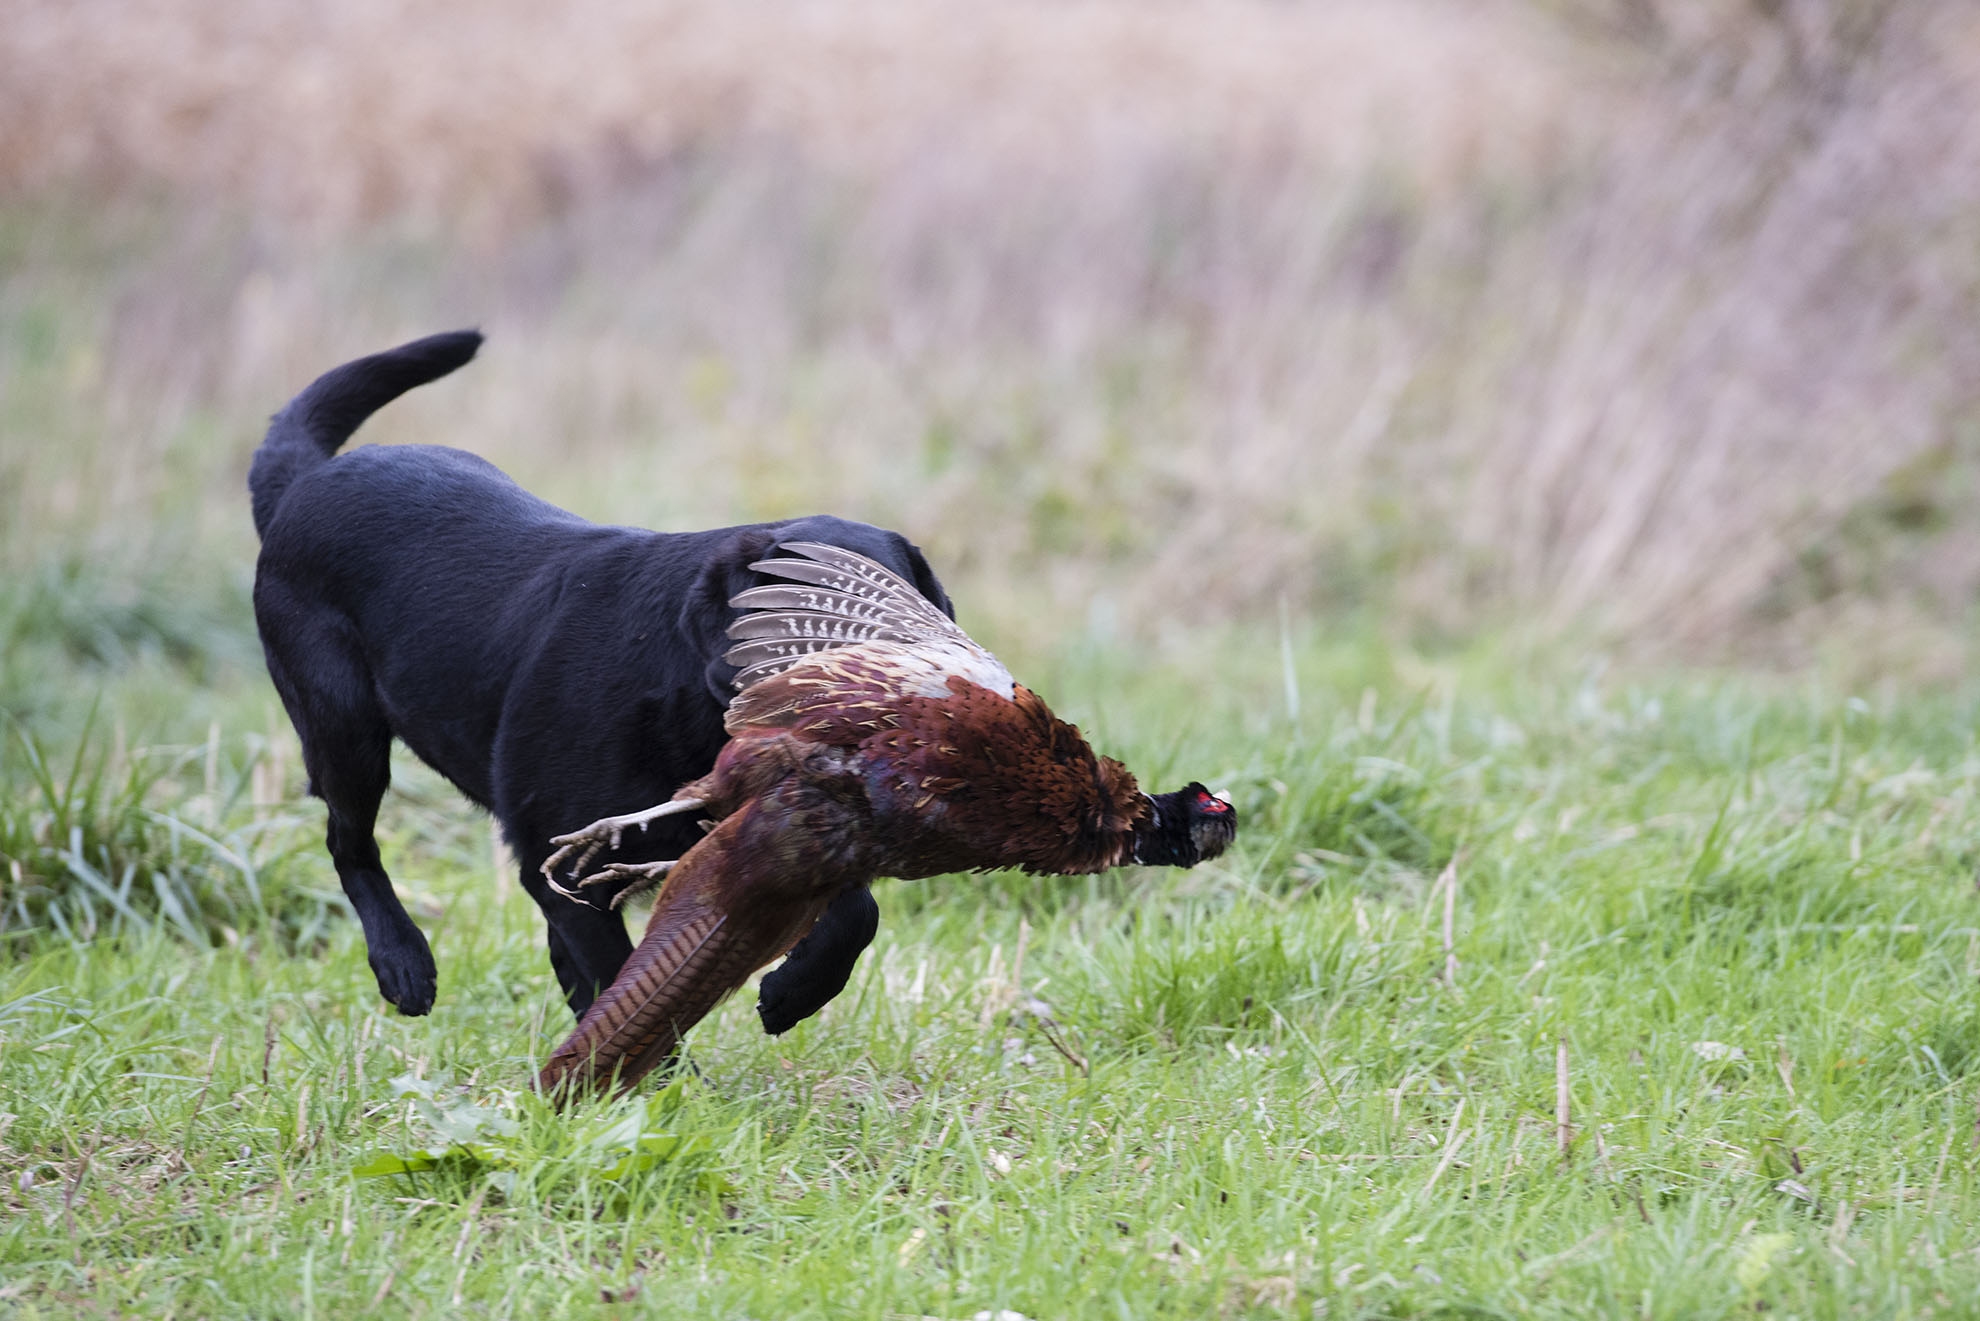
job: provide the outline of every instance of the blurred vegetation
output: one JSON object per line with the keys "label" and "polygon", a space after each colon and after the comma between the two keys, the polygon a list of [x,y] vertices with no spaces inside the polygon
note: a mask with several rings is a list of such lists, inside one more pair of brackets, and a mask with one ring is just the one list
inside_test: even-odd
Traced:
{"label": "blurred vegetation", "polygon": [[1963,671],[1980,558],[1971,494],[1980,360],[1980,22],[1963,8],[1890,0],[1721,5],[1665,0],[1341,7],[1250,3],[764,6],[478,6],[472,15],[370,0],[328,22],[296,0],[213,6],[29,4],[0,39],[0,563],[11,574],[167,575],[194,616],[238,609],[252,550],[239,485],[262,418],[324,367],[420,332],[478,322],[492,343],[470,372],[389,409],[367,438],[441,440],[489,455],[529,486],[595,517],[668,528],[827,509],[902,528],[931,548],[976,624],[1006,648],[1057,646],[1069,628],[1146,647],[1208,624],[1360,616],[1416,642],[1506,629],[1598,641],[1636,656],[1807,662],[1941,679]]}

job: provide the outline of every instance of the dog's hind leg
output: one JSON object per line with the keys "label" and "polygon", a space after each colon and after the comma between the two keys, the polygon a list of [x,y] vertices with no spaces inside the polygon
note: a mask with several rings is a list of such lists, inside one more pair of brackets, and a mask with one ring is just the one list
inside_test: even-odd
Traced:
{"label": "dog's hind leg", "polygon": [[[390,727],[374,693],[370,674],[339,619],[317,626],[304,609],[287,612],[278,642],[266,646],[270,672],[301,740],[311,792],[325,801],[328,811],[327,846],[344,891],[361,923],[370,964],[383,997],[406,1015],[424,1015],[432,1008],[436,990],[436,967],[428,942],[403,908],[382,865],[373,830],[379,805],[389,782]],[[257,585],[257,612],[265,609],[267,592]],[[263,627],[265,642],[276,631]]]}
{"label": "dog's hind leg", "polygon": [[[552,965],[575,1016],[581,1020],[600,990],[612,984],[633,949],[618,910],[601,910],[586,903],[578,903],[553,894],[541,905],[548,920],[548,944]],[[543,884],[531,869],[525,869],[525,886]]]}

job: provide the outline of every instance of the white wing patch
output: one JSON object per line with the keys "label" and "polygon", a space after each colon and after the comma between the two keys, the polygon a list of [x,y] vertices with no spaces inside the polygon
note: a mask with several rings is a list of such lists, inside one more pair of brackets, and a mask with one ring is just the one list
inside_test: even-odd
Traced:
{"label": "white wing patch", "polygon": [[797,666],[817,653],[869,647],[885,648],[887,669],[908,683],[903,690],[930,697],[948,697],[947,679],[956,676],[1010,698],[1016,683],[1007,669],[905,580],[869,558],[833,545],[793,542],[781,548],[807,558],[763,560],[749,567],[789,581],[745,590],[729,602],[746,612],[727,630],[736,643],[723,658],[739,669],[734,681],[738,691]]}

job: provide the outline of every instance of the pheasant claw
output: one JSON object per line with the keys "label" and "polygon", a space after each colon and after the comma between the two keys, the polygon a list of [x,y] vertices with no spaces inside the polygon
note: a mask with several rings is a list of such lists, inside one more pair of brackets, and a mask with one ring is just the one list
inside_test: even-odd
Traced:
{"label": "pheasant claw", "polygon": [[558,847],[541,865],[540,872],[559,892],[569,897],[576,897],[575,891],[557,882],[556,873],[568,863],[568,871],[574,875],[581,874],[592,859],[604,849],[618,847],[625,831],[634,827],[644,828],[647,823],[664,816],[697,810],[705,805],[703,799],[676,798],[638,812],[603,818],[571,833],[554,837],[550,842]]}

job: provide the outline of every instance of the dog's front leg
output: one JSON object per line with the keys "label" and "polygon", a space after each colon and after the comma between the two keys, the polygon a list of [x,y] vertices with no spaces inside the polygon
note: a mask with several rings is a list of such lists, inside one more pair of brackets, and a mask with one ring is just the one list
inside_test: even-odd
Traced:
{"label": "dog's front leg", "polygon": [[807,935],[794,945],[782,963],[760,980],[758,1010],[765,1032],[777,1036],[816,1012],[845,988],[858,958],[877,933],[879,910],[870,890],[862,886],[844,892],[832,901]]}
{"label": "dog's front leg", "polygon": [[437,969],[429,943],[404,908],[380,862],[378,852],[367,823],[354,824],[340,819],[341,813],[333,803],[329,821],[329,849],[343,889],[361,925],[367,949],[367,958],[382,996],[404,1014],[415,1017],[430,1012],[437,991]]}

